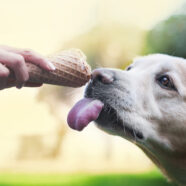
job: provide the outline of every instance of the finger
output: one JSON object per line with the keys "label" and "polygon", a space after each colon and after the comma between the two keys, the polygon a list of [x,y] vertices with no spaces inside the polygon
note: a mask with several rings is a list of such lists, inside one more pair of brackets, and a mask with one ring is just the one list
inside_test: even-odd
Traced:
{"label": "finger", "polygon": [[25,58],[25,61],[28,61],[39,66],[44,69],[47,70],[52,71],[50,70],[55,70],[55,66],[47,59],[42,56],[41,55],[29,50],[25,50],[21,52],[22,56]]}
{"label": "finger", "polygon": [[24,58],[20,55],[15,53],[8,52],[6,51],[0,50],[0,62],[4,64],[9,68],[13,70],[15,74],[17,82],[17,86],[15,87],[19,88],[21,87],[23,83],[27,81],[29,77],[28,70],[26,66]]}
{"label": "finger", "polygon": [[24,49],[26,50],[11,47],[7,46],[2,46],[1,44],[0,48],[6,50],[6,51],[16,53],[22,55],[25,59],[25,61],[27,61],[37,65],[46,70],[52,71],[50,70],[55,70],[55,66],[47,59],[45,58],[41,55],[29,49]]}
{"label": "finger", "polygon": [[0,90],[4,89],[5,87],[6,89],[7,81],[8,77],[10,72],[9,72],[8,68],[7,68],[2,64],[0,64]]}
{"label": "finger", "polygon": [[8,78],[10,72],[8,68],[2,64],[0,62],[0,78],[3,77]]}
{"label": "finger", "polygon": [[30,62],[37,65],[46,70],[52,71],[50,70],[55,70],[55,67],[50,61],[39,54],[31,50],[25,50],[17,49],[16,52],[17,53],[23,56],[25,60],[25,61]]}
{"label": "finger", "polygon": [[20,83],[22,82],[19,82],[15,79],[8,79],[6,88],[15,87],[19,89],[20,89],[26,84],[24,82]]}

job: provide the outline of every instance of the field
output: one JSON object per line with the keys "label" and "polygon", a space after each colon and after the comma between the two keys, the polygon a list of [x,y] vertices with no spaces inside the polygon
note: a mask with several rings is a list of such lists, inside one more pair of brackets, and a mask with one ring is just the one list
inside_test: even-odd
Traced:
{"label": "field", "polygon": [[4,173],[0,174],[0,186],[126,186],[173,186],[173,184],[168,183],[162,176],[160,173],[155,171],[155,172],[140,174],[99,174],[101,175],[95,174],[79,174],[81,173],[75,174],[32,174],[8,173]]}

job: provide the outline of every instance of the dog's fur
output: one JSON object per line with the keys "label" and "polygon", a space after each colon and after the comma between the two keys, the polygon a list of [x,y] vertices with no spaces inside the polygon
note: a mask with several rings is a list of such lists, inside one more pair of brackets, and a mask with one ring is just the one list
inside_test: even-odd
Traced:
{"label": "dog's fur", "polygon": [[[85,97],[87,97],[101,100],[105,105],[97,121],[96,120],[98,127],[109,133],[123,137],[133,142],[143,150],[162,171],[170,180],[182,185],[186,185],[186,59],[160,54],[156,54],[143,57],[137,58],[128,70],[109,69],[103,68],[101,71],[114,79],[113,82],[105,83],[101,81],[100,77],[94,78],[92,80],[88,85],[85,92]],[[164,75],[168,75],[175,87],[175,89],[168,88],[163,86],[158,78]]]}

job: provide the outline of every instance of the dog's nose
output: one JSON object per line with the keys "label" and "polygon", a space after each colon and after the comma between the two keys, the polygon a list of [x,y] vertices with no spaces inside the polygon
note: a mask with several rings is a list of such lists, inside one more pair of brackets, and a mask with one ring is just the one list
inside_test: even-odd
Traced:
{"label": "dog's nose", "polygon": [[113,78],[113,74],[107,70],[103,69],[96,69],[92,72],[91,79],[94,81],[99,81],[105,84],[107,84],[112,83],[114,79]]}

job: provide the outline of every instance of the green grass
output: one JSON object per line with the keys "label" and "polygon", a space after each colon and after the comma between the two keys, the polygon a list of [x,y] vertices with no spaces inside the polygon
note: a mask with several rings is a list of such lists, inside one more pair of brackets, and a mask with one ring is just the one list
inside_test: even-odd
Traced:
{"label": "green grass", "polygon": [[25,174],[15,173],[17,174],[9,173],[4,173],[0,174],[0,186],[173,186],[173,184],[168,183],[162,176],[159,172],[150,172],[152,173],[136,174],[99,174],[101,175],[95,174]]}

